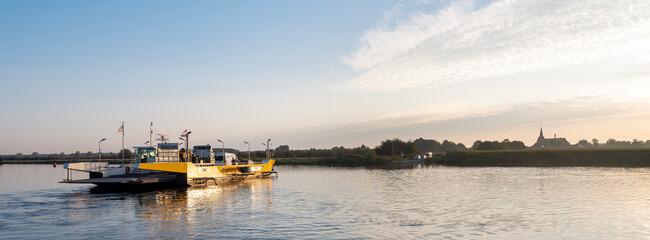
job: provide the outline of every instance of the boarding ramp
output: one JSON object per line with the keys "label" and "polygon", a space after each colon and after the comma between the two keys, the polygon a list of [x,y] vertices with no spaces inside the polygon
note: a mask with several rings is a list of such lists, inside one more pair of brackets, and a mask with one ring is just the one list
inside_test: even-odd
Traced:
{"label": "boarding ramp", "polygon": [[108,177],[108,176],[124,174],[128,172],[133,169],[125,169],[129,167],[125,167],[120,165],[111,165],[106,162],[79,162],[75,163],[64,163],[64,169],[83,172],[88,172],[90,176],[89,178],[95,178]]}

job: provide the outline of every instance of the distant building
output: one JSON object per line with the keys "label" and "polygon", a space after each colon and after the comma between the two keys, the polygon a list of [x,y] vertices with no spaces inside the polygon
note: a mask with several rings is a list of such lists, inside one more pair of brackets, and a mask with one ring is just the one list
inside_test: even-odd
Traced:
{"label": "distant building", "polygon": [[543,131],[541,127],[540,130],[540,134],[537,140],[537,142],[530,148],[537,149],[555,149],[570,148],[574,147],[564,138],[557,138],[555,135],[554,138],[545,138],[543,135]]}

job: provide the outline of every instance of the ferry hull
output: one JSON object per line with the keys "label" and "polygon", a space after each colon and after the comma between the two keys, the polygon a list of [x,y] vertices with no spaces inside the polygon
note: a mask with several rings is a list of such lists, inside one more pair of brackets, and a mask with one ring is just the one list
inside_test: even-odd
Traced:
{"label": "ferry hull", "polygon": [[[95,184],[100,188],[120,191],[143,190],[155,189],[163,187],[171,187],[204,185],[217,185],[233,183],[249,179],[265,178],[277,173],[273,170],[274,160],[267,160],[259,164],[225,165],[199,164],[187,162],[142,163],[132,166],[133,171],[127,174],[112,175],[108,176],[92,177],[88,179],[76,180],[65,179],[60,183]],[[87,170],[84,167],[83,171],[94,173],[95,168]],[[78,165],[75,169],[70,166],[72,170],[77,170],[81,169]],[[95,167],[98,169],[106,169],[104,168]]]}
{"label": "ferry hull", "polygon": [[276,172],[273,170],[274,160],[268,160],[263,163],[257,164],[231,165],[205,165],[186,162],[160,163],[140,163],[134,167],[145,170],[151,170],[178,174],[178,182],[184,182],[188,185],[193,185],[220,184],[235,181],[239,181],[251,178],[258,178],[267,177]]}

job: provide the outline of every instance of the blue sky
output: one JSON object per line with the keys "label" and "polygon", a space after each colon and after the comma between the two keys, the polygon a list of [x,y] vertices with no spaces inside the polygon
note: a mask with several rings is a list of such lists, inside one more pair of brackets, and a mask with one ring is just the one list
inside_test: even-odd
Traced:
{"label": "blue sky", "polygon": [[141,145],[148,140],[149,123],[154,121],[154,132],[170,135],[173,140],[185,129],[192,130],[191,143],[216,145],[219,138],[230,148],[246,149],[243,141],[254,142],[253,149],[262,149],[261,143],[270,137],[275,145],[286,144],[293,148],[374,145],[387,138],[415,139],[419,137],[457,141],[470,146],[474,140],[521,140],[532,146],[542,123],[548,136],[554,133],[573,142],[583,139],[650,140],[650,5],[644,1],[612,2],[608,1],[564,2],[530,1],[175,1],[0,1],[0,97],[1,125],[0,154],[96,151],[97,140],[107,137],[103,150],[119,152],[120,136],[117,131],[122,121],[126,122],[125,146]]}

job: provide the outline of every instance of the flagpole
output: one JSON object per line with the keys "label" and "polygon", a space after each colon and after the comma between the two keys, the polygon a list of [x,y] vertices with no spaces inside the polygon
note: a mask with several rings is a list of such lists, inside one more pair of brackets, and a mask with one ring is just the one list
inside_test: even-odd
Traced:
{"label": "flagpole", "polygon": [[153,132],[152,130],[153,122],[151,122],[150,125],[150,140],[149,142],[151,148],[152,145],[152,136]]}
{"label": "flagpole", "polygon": [[124,146],[124,133],[125,135],[124,128],[124,122],[123,120],[122,127],[122,165],[124,165],[124,155],[125,151]]}

